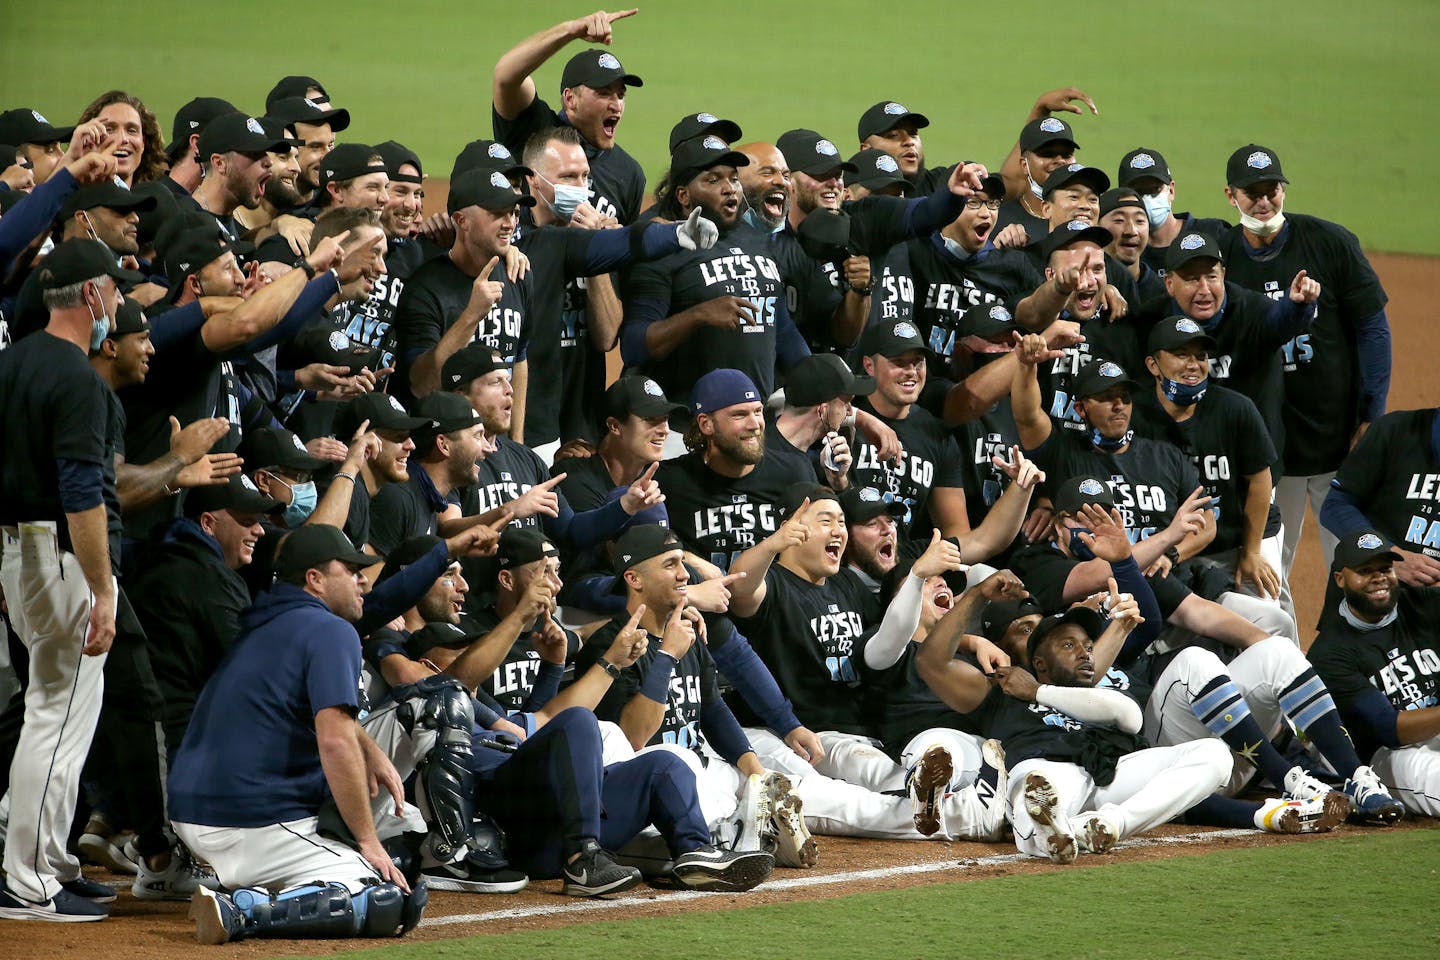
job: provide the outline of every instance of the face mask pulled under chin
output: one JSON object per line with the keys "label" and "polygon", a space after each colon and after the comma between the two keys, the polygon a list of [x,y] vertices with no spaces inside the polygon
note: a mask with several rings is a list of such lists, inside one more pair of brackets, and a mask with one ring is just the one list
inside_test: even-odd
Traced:
{"label": "face mask pulled under chin", "polygon": [[1208,378],[1202,380],[1196,384],[1192,385],[1162,377],[1160,379],[1161,389],[1165,397],[1179,406],[1191,406],[1199,402],[1206,394],[1208,387]]}
{"label": "face mask pulled under chin", "polygon": [[1278,233],[1283,226],[1285,221],[1283,211],[1277,211],[1272,217],[1266,220],[1262,220],[1242,212],[1239,217],[1242,227],[1254,234],[1261,237],[1268,237]]}
{"label": "face mask pulled under chin", "polygon": [[102,313],[97,317],[87,300],[86,307],[92,318],[92,325],[89,348],[89,352],[93,354],[99,351],[103,342],[109,334],[112,324],[109,314],[104,310],[102,297]]}

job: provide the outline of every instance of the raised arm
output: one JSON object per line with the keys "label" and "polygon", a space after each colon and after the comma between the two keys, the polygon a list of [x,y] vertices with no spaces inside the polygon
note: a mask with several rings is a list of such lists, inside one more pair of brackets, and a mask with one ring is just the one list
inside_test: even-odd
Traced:
{"label": "raised arm", "polygon": [[531,75],[567,44],[575,40],[609,45],[612,41],[613,22],[637,14],[637,8],[614,13],[599,11],[579,19],[563,21],[528,37],[502,55],[495,65],[492,86],[492,98],[495,111],[506,120],[514,119],[535,100],[537,91]]}

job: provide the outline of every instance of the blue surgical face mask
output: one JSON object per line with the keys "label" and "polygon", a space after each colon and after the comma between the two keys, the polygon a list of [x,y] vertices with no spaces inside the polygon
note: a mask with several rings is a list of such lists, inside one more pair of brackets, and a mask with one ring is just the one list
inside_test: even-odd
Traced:
{"label": "blue surgical face mask", "polygon": [[1114,439],[1104,437],[1097,428],[1092,427],[1090,431],[1090,441],[1097,449],[1107,452],[1113,452],[1131,443],[1134,437],[1134,429],[1128,429],[1121,437]]}
{"label": "blue surgical face mask", "polygon": [[1088,528],[1078,527],[1069,530],[1069,551],[1072,557],[1083,561],[1087,561],[1095,558],[1093,551],[1085,544],[1080,535],[1091,535],[1092,531]]}
{"label": "blue surgical face mask", "polygon": [[1159,192],[1153,195],[1142,195],[1141,198],[1151,229],[1157,229],[1167,222],[1171,214],[1172,208],[1172,203],[1168,190],[1162,188]]}
{"label": "blue surgical face mask", "polygon": [[317,488],[313,481],[291,484],[276,476],[276,478],[291,490],[291,502],[284,507],[282,521],[285,527],[292,529],[302,525],[312,514],[318,502]]}
{"label": "blue surgical face mask", "polygon": [[588,187],[584,187],[560,183],[553,183],[541,175],[540,179],[544,180],[553,189],[554,199],[549,205],[558,217],[565,222],[570,222],[579,206],[590,198],[592,192]]}
{"label": "blue surgical face mask", "polygon": [[1161,390],[1164,396],[1173,403],[1187,407],[1198,403],[1206,394],[1208,387],[1208,378],[1202,379],[1198,384],[1190,385],[1163,377],[1159,377]]}
{"label": "blue surgical face mask", "polygon": [[97,317],[87,301],[86,306],[92,318],[92,325],[89,352],[93,354],[99,351],[103,342],[109,334],[112,325],[110,316],[104,310],[102,297],[102,313]]}

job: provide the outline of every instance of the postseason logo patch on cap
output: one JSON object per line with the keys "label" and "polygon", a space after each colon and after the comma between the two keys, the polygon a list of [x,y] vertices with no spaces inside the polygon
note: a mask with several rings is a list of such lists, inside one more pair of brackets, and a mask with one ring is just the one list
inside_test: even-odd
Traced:
{"label": "postseason logo patch on cap", "polygon": [[1272,160],[1269,154],[1263,151],[1257,151],[1249,155],[1246,162],[1249,167],[1256,169],[1265,169],[1272,165]]}
{"label": "postseason logo patch on cap", "polygon": [[404,414],[405,411],[401,403],[393,396],[386,396],[392,409],[398,413]]}
{"label": "postseason logo patch on cap", "polygon": [[1200,327],[1192,320],[1188,318],[1180,318],[1175,325],[1175,331],[1190,334],[1197,334],[1201,332]]}
{"label": "postseason logo patch on cap", "polygon": [[1077,490],[1082,494],[1089,496],[1097,496],[1103,494],[1103,485],[1097,480],[1093,478],[1087,478],[1080,483]]}
{"label": "postseason logo patch on cap", "polygon": [[39,123],[49,125],[49,121],[39,112],[37,110],[31,109],[30,113],[35,120]]}
{"label": "postseason logo patch on cap", "polygon": [[492,143],[487,148],[487,154],[491,157],[497,159],[511,159],[512,155],[508,149],[502,144],[498,143]]}
{"label": "postseason logo patch on cap", "polygon": [[643,392],[650,396],[659,397],[663,397],[663,392],[660,386],[654,381],[647,378],[642,385]]}
{"label": "postseason logo patch on cap", "polygon": [[336,351],[342,351],[350,348],[351,342],[344,332],[336,330],[331,332],[327,339],[329,346]]}
{"label": "postseason logo patch on cap", "polygon": [[1372,533],[1361,534],[1356,543],[1356,546],[1361,549],[1375,549],[1381,547],[1383,543],[1380,537]]}
{"label": "postseason logo patch on cap", "polygon": [[248,491],[259,494],[258,489],[250,478],[246,475],[242,473],[239,476],[241,485]]}
{"label": "postseason logo patch on cap", "polygon": [[1089,222],[1082,219],[1077,219],[1068,222],[1065,228],[1073,232],[1089,229],[1091,225]]}
{"label": "postseason logo patch on cap", "polygon": [[893,157],[886,154],[876,159],[876,165],[877,169],[890,173],[898,173],[899,169],[897,164]]}
{"label": "postseason logo patch on cap", "polygon": [[862,502],[879,502],[881,498],[881,494],[879,490],[874,487],[867,486],[860,490],[858,496]]}
{"label": "postseason logo patch on cap", "polygon": [[602,53],[597,60],[598,65],[604,69],[613,70],[618,70],[622,69],[619,61],[614,55],[607,53]]}
{"label": "postseason logo patch on cap", "polygon": [[255,117],[249,117],[246,122],[247,130],[258,135],[264,135],[265,131],[260,122]]}
{"label": "postseason logo patch on cap", "polygon": [[1115,378],[1123,376],[1124,372],[1122,368],[1113,362],[1103,362],[1098,369],[1099,376],[1110,378]]}
{"label": "postseason logo patch on cap", "polygon": [[1133,169],[1147,169],[1152,168],[1155,164],[1154,158],[1145,153],[1140,153],[1132,158],[1129,165]]}
{"label": "postseason logo patch on cap", "polygon": [[1179,245],[1182,250],[1193,250],[1203,246],[1204,242],[1203,236],[1196,234],[1189,234],[1182,238]]}
{"label": "postseason logo patch on cap", "polygon": [[912,324],[903,321],[896,324],[893,328],[892,332],[895,337],[907,339],[918,338],[919,335],[917,330]]}
{"label": "postseason logo patch on cap", "polygon": [[306,449],[304,445],[297,435],[291,434],[290,438],[295,448],[303,453],[307,453]]}
{"label": "postseason logo patch on cap", "polygon": [[703,112],[696,115],[696,120],[702,123],[711,124],[718,122],[719,118],[712,114],[705,112]]}
{"label": "postseason logo patch on cap", "polygon": [[503,173],[496,171],[491,173],[490,178],[491,185],[497,188],[506,189],[510,189],[510,183]]}
{"label": "postseason logo patch on cap", "polygon": [[721,138],[711,135],[707,135],[702,142],[702,146],[707,149],[714,150],[726,150],[728,146]]}
{"label": "postseason logo patch on cap", "polygon": [[994,305],[989,312],[990,318],[1001,322],[1009,322],[1012,318],[1011,313],[1002,305]]}
{"label": "postseason logo patch on cap", "polygon": [[821,139],[816,143],[815,148],[817,154],[825,156],[834,156],[838,155],[838,149],[829,141],[825,139]]}
{"label": "postseason logo patch on cap", "polygon": [[901,104],[894,102],[887,102],[883,109],[885,114],[895,116],[902,115],[909,112],[906,107]]}
{"label": "postseason logo patch on cap", "polygon": [[1048,133],[1057,133],[1064,131],[1064,123],[1052,117],[1041,122],[1039,129]]}

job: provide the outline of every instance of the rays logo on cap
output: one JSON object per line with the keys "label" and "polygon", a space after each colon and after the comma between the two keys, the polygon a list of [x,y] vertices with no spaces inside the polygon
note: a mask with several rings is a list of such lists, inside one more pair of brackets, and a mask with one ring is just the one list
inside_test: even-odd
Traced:
{"label": "rays logo on cap", "polygon": [[895,337],[906,339],[917,339],[919,336],[917,329],[910,323],[902,321],[896,324],[893,328],[892,332]]}
{"label": "rays logo on cap", "polygon": [[341,351],[349,349],[351,345],[349,338],[341,331],[336,330],[331,332],[327,338],[329,346],[336,351]]}
{"label": "rays logo on cap", "polygon": [[712,124],[718,122],[718,118],[712,114],[703,112],[696,115],[696,120],[702,123]]}
{"label": "rays logo on cap", "polygon": [[403,415],[405,411],[402,405],[395,397],[386,395],[392,409]]}
{"label": "rays logo on cap", "polygon": [[873,487],[866,486],[860,490],[858,496],[862,502],[879,502],[881,498],[880,491]]}
{"label": "rays logo on cap", "polygon": [[650,396],[659,397],[663,397],[663,392],[660,386],[654,381],[647,378],[642,385],[643,392]]}
{"label": "rays logo on cap", "polygon": [[622,69],[621,65],[617,58],[611,54],[607,53],[602,53],[597,60],[597,64],[604,69],[614,70],[618,70]]}
{"label": "rays logo on cap", "polygon": [[894,159],[887,154],[882,156],[876,160],[876,168],[883,171],[891,173],[898,173],[898,165]]}
{"label": "rays logo on cap", "polygon": [[239,476],[241,485],[249,491],[259,494],[258,489],[249,477],[242,473]]}
{"label": "rays logo on cap", "polygon": [[1131,160],[1129,166],[1133,169],[1148,169],[1155,166],[1155,161],[1153,157],[1145,153],[1141,153],[1134,156]]}
{"label": "rays logo on cap", "polygon": [[1249,155],[1246,162],[1249,167],[1256,169],[1265,169],[1272,165],[1273,161],[1270,155],[1263,151],[1257,151]]}
{"label": "rays logo on cap", "polygon": [[33,109],[30,112],[33,118],[39,123],[48,125],[49,121],[39,112]]}
{"label": "rays logo on cap", "polygon": [[295,448],[303,453],[307,451],[297,435],[291,434],[290,438]]}
{"label": "rays logo on cap", "polygon": [[714,150],[725,150],[728,146],[721,138],[711,135],[705,137],[702,142],[702,146],[707,149]]}
{"label": "rays logo on cap", "polygon": [[1115,378],[1122,377],[1124,373],[1123,369],[1118,365],[1112,362],[1103,362],[1098,369],[1099,376],[1110,378]]}
{"label": "rays logo on cap", "polygon": [[495,171],[491,173],[489,180],[492,186],[503,189],[511,189],[510,183],[503,173]]}
{"label": "rays logo on cap", "polygon": [[1175,331],[1190,334],[1197,334],[1201,332],[1200,327],[1192,320],[1188,318],[1181,318],[1175,324]]}
{"label": "rays logo on cap", "polygon": [[817,142],[815,147],[817,154],[828,156],[834,156],[838,155],[838,150],[831,142],[825,139],[822,139]]}
{"label": "rays logo on cap", "polygon": [[255,117],[248,117],[246,125],[248,130],[253,133],[260,135],[264,135],[265,131],[260,122]]}
{"label": "rays logo on cap", "polygon": [[1380,547],[1384,544],[1380,537],[1372,533],[1361,534],[1356,543],[1357,547],[1361,549],[1375,549]]}
{"label": "rays logo on cap", "polygon": [[1040,123],[1039,129],[1048,133],[1055,133],[1062,132],[1065,128],[1063,121],[1053,118],[1047,118]]}
{"label": "rays logo on cap", "polygon": [[1180,242],[1180,248],[1183,250],[1194,250],[1204,245],[1204,238],[1198,234],[1188,234]]}
{"label": "rays logo on cap", "polygon": [[884,112],[888,115],[902,115],[908,112],[907,107],[895,102],[887,102],[884,108]]}
{"label": "rays logo on cap", "polygon": [[1009,322],[1012,318],[1011,313],[1002,305],[995,305],[990,309],[989,314],[991,319],[1002,322]]}
{"label": "rays logo on cap", "polygon": [[1089,496],[1096,496],[1103,493],[1103,485],[1097,480],[1093,478],[1087,478],[1082,480],[1078,487],[1078,491],[1082,494]]}
{"label": "rays logo on cap", "polygon": [[492,143],[487,148],[487,154],[491,157],[497,159],[511,159],[512,155],[508,149],[503,144],[497,143]]}

